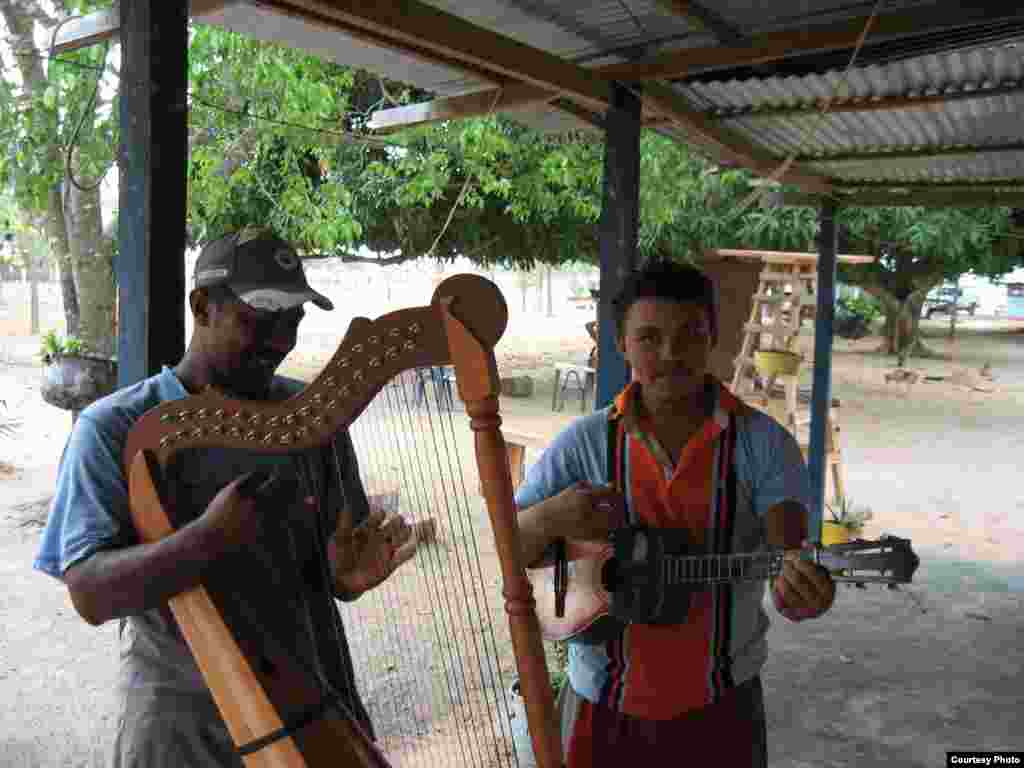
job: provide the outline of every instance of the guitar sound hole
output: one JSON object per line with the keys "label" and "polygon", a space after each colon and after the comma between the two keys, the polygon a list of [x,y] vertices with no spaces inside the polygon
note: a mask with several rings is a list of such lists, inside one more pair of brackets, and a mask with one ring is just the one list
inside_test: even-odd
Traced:
{"label": "guitar sound hole", "polygon": [[603,565],[601,571],[601,579],[603,587],[609,592],[614,592],[617,588],[619,584],[619,564],[617,558],[611,557]]}

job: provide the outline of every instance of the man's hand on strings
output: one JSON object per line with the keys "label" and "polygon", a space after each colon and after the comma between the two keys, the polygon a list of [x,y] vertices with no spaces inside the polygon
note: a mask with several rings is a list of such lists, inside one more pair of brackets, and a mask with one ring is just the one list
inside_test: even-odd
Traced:
{"label": "man's hand on strings", "polygon": [[331,559],[335,569],[335,581],[337,590],[340,595],[356,596],[379,585],[415,554],[417,541],[412,528],[400,515],[386,512],[378,507],[371,506],[371,512],[365,521],[357,527],[346,531],[339,528],[330,543]]}
{"label": "man's hand on strings", "polygon": [[242,550],[257,543],[265,533],[265,525],[269,512],[278,508],[292,498],[296,488],[295,477],[279,472],[270,473],[261,471],[243,475],[220,490],[208,505],[204,513],[195,523],[207,531],[212,541],[217,542],[217,546],[226,551]]}

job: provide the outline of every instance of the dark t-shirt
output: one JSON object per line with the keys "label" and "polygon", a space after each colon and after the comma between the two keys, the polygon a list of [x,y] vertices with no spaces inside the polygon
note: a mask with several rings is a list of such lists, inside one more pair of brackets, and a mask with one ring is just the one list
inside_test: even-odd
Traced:
{"label": "dark t-shirt", "polygon": [[[349,437],[342,433],[328,448],[301,455],[270,455],[220,449],[194,449],[178,453],[168,467],[168,485],[175,489],[174,503],[183,520],[197,517],[221,488],[245,472],[278,468],[297,473],[300,489],[293,504],[282,507],[258,545],[219,561],[205,581],[229,625],[295,660],[310,678],[340,692],[349,707],[365,720],[365,711],[358,699],[340,616],[327,586],[321,558],[326,538],[336,525],[338,512],[347,502],[357,524],[369,511]],[[143,768],[241,765],[201,675],[168,610],[162,608],[120,621],[121,661],[119,688],[123,704],[113,764]],[[138,543],[129,513],[127,485],[120,463],[127,434],[140,416],[159,403],[188,397],[186,390],[168,367],[160,374],[104,398],[82,412],[65,449],[59,469],[56,493],[35,567],[59,579],[68,568],[98,551]],[[278,377],[273,399],[283,399],[301,390],[303,383]],[[321,520],[309,515],[301,498],[312,494],[323,500]],[[302,713],[282,713],[286,721]]]}

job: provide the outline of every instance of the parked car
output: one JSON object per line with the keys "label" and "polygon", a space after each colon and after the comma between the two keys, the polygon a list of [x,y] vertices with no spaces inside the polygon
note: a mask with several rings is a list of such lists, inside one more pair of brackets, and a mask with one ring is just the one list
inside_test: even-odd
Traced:
{"label": "parked car", "polygon": [[922,317],[928,319],[937,314],[948,315],[954,312],[966,312],[973,317],[980,303],[972,297],[965,295],[963,289],[947,286],[934,290],[928,294],[922,306]]}

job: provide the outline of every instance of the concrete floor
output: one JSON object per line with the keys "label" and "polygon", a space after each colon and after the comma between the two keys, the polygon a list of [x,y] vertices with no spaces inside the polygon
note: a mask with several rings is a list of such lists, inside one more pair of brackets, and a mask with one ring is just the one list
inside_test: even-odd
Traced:
{"label": "concrete floor", "polygon": [[1024,743],[1024,595],[1013,593],[934,591],[915,584],[900,593],[869,586],[866,591],[841,586],[833,610],[819,620],[794,624],[774,615],[769,637],[770,657],[764,672],[770,764],[774,768],[837,768],[841,766],[927,768],[945,766],[947,750],[1023,750]]}

